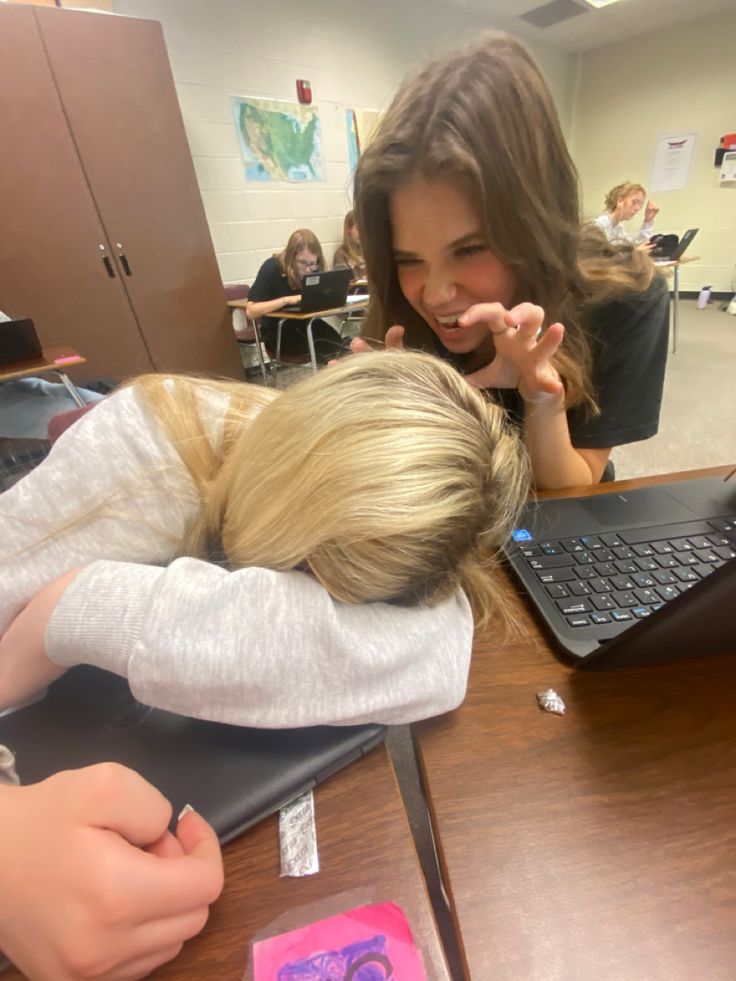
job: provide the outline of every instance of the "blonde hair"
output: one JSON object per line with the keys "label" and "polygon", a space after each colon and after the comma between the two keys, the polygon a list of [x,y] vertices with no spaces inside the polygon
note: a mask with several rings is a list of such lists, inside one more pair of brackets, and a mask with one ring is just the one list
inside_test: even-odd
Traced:
{"label": "blonde hair", "polygon": [[646,190],[641,184],[629,181],[624,181],[610,190],[604,197],[604,205],[607,212],[612,213],[616,208],[619,202],[622,198],[626,198],[635,193],[643,193],[646,197]]}
{"label": "blonde hair", "polygon": [[299,569],[310,572],[337,601],[435,605],[461,587],[469,598],[478,625],[484,625],[499,605],[498,591],[489,575],[499,549],[507,540],[529,485],[528,464],[518,438],[506,424],[504,410],[488,402],[450,366],[433,356],[407,352],[387,352],[351,357],[272,398],[270,391],[252,422],[253,402],[247,386],[231,387],[231,405],[221,451],[210,447],[196,412],[196,389],[200,382],[178,377],[172,385],[153,375],[137,383],[183,458],[201,497],[202,508],[180,546],[183,554],[207,557],[219,545],[230,568],[258,565],[280,571]]}
{"label": "blonde hair", "polygon": [[296,263],[298,254],[303,251],[308,251],[317,257],[317,268],[321,270],[325,268],[325,262],[321,244],[316,234],[309,229],[302,228],[294,231],[290,236],[286,246],[276,257],[283,272],[286,276],[291,287],[296,290],[300,290],[302,285],[302,275]]}

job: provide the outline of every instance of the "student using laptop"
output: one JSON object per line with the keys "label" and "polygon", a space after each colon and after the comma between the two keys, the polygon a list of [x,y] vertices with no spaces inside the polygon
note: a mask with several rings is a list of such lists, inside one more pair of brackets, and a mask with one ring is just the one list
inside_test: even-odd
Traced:
{"label": "student using laptop", "polygon": [[[276,355],[278,323],[284,308],[300,303],[303,278],[311,273],[326,269],[321,245],[315,234],[308,229],[298,229],[292,233],[284,250],[272,256],[263,263],[250,290],[246,312],[249,318],[261,318],[261,334],[270,354]],[[308,354],[306,330],[307,324],[304,320],[287,319],[282,325],[280,353],[291,357]],[[312,331],[318,359],[325,363],[342,349],[340,334],[324,320],[318,319],[313,322]]]}
{"label": "student using laptop", "polygon": [[175,837],[167,830],[172,808],[159,792],[134,772],[113,763],[60,773],[27,788],[4,784],[0,770],[0,950],[28,977],[38,981],[75,981],[84,977],[109,980],[141,978],[178,954],[184,941],[200,932],[207,919],[209,906],[219,896],[224,878],[217,836],[200,815],[192,811],[180,816]]}
{"label": "student using laptop", "polygon": [[[666,357],[668,300],[665,285],[647,257],[628,246],[613,246],[599,231],[580,233],[576,172],[562,135],[554,105],[540,70],[525,47],[509,35],[486,34],[474,44],[437,59],[404,82],[356,169],[355,203],[370,280],[371,303],[361,337],[390,346],[401,345],[432,351],[457,366],[473,383],[491,389],[521,426],[538,488],[559,488],[596,483],[604,476],[612,446],[650,437],[657,431]],[[365,349],[366,341],[355,340],[353,350]]]}
{"label": "student using laptop", "polygon": [[[653,234],[653,222],[660,209],[654,202],[646,200],[646,189],[640,184],[629,181],[624,181],[610,190],[604,198],[605,212],[595,219],[594,224],[602,229],[609,241],[630,243],[636,245],[646,245]],[[638,233],[632,237],[624,227],[624,223],[634,218],[646,203],[644,221]]]}
{"label": "student using laptop", "polygon": [[280,393],[255,386],[180,378],[145,377],[111,395],[61,436],[44,462],[0,498],[4,534],[0,567],[0,707],[15,704],[55,679],[72,663],[93,663],[128,678],[133,694],[146,704],[199,718],[265,728],[315,725],[407,722],[451,710],[464,698],[474,622],[482,627],[498,606],[488,563],[507,539],[527,488],[525,458],[500,408],[490,404],[449,366],[428,354],[377,354],[348,359]]}

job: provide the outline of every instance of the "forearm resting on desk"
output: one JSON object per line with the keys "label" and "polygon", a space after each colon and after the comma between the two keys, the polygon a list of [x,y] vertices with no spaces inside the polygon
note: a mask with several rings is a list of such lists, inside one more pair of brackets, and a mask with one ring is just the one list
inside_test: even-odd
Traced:
{"label": "forearm resting on desk", "polygon": [[256,319],[262,316],[276,313],[286,305],[297,304],[301,301],[301,294],[285,296],[271,300],[261,301],[249,301],[246,306],[246,316],[252,319]]}

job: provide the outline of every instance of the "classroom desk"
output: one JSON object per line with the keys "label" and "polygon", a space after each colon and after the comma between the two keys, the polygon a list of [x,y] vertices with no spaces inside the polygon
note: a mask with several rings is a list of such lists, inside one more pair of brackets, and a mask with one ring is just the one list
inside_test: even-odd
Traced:
{"label": "classroom desk", "polygon": [[63,368],[80,365],[86,363],[86,359],[69,347],[51,347],[43,349],[43,358],[30,361],[17,362],[0,366],[0,382],[52,373],[56,375],[65,387],[76,404],[81,407],[87,404]]}
{"label": "classroom desk", "polygon": [[[486,640],[475,643],[467,700],[456,712],[414,727],[442,867],[469,976],[474,981],[701,981],[733,981],[736,969],[736,660],[726,657],[607,672],[576,672],[555,657],[547,640],[509,584],[508,592],[520,621],[520,633],[506,642]],[[535,692],[551,687],[564,698],[568,711],[561,717],[538,709]],[[663,477],[598,486],[599,493],[657,482]],[[728,473],[728,467],[676,477]]]}
{"label": "classroom desk", "polygon": [[699,261],[700,257],[694,256],[686,256],[678,260],[654,260],[656,267],[660,270],[666,273],[672,270],[673,274],[673,293],[672,316],[672,354],[677,353],[677,345],[679,322],[679,271],[681,266],[690,262]]}
{"label": "classroom desk", "polygon": [[306,331],[312,369],[313,373],[317,373],[318,365],[312,330],[314,320],[330,316],[340,317],[355,312],[367,310],[369,299],[367,295],[359,300],[342,306],[309,313],[297,313],[293,312],[279,318],[277,331],[276,362],[279,362],[281,335],[282,327],[285,322],[290,320],[307,321]]}
{"label": "classroom desk", "polygon": [[[292,312],[285,316],[280,316],[278,320],[276,355],[273,363],[278,364],[280,353],[280,342],[283,323],[288,320],[307,321],[306,332],[311,364],[313,373],[317,373],[318,365],[312,332],[312,326],[315,319],[331,316],[344,316],[352,312],[364,311],[368,307],[369,298],[366,294],[361,300],[338,307],[307,313]],[[245,309],[249,301],[245,298],[227,301],[228,307],[236,309]],[[279,310],[267,316],[278,317]]]}
{"label": "classroom desk", "polygon": [[[175,960],[149,975],[157,981],[212,981],[239,981],[249,959],[252,942],[368,902],[394,901],[404,909],[423,957],[429,981],[449,981],[443,953],[387,749],[382,745],[326,781],[315,793],[317,829],[321,871],[314,876],[292,879],[279,877],[277,817],[273,815],[224,847],[225,887],[202,934],[188,942]],[[12,969],[2,978],[13,981],[23,977]]]}

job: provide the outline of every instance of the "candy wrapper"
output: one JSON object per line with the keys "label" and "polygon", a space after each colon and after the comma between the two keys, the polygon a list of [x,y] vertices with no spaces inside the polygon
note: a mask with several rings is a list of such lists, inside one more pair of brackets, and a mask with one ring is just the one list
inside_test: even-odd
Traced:
{"label": "candy wrapper", "polygon": [[315,874],[319,871],[319,860],[317,842],[313,792],[309,791],[282,808],[279,814],[279,829],[281,872],[281,877],[298,877]]}
{"label": "candy wrapper", "polygon": [[536,697],[540,708],[545,711],[560,715],[564,715],[566,710],[565,704],[562,698],[552,689],[547,689],[537,693]]}
{"label": "candy wrapper", "polygon": [[253,951],[254,981],[383,981],[427,981],[420,953],[415,946],[409,925],[402,911],[395,903],[384,903],[362,906],[257,943]]}

